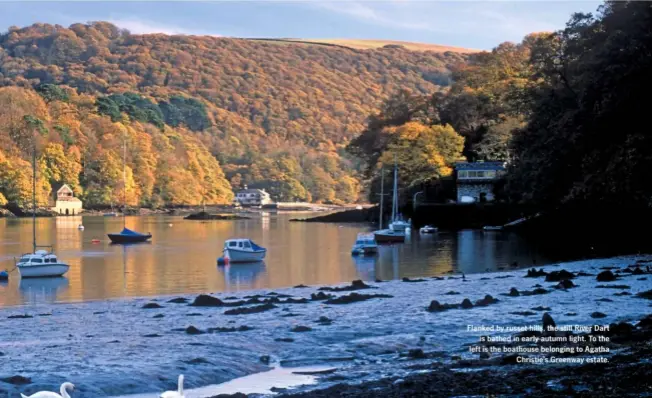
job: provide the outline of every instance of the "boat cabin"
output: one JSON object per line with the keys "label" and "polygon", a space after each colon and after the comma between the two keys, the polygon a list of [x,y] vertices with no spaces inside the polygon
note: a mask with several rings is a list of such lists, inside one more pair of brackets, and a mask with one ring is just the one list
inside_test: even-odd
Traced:
{"label": "boat cabin", "polygon": [[18,262],[19,265],[31,265],[50,264],[54,264],[58,263],[58,259],[53,253],[43,250],[38,250],[34,253],[25,254],[21,256]]}
{"label": "boat cabin", "polygon": [[356,239],[355,245],[363,245],[376,244],[374,234],[372,233],[359,233]]}
{"label": "boat cabin", "polygon": [[231,240],[226,240],[224,245],[224,249],[236,250],[245,251],[255,251],[264,250],[263,248],[255,244],[252,240],[248,239],[229,239]]}

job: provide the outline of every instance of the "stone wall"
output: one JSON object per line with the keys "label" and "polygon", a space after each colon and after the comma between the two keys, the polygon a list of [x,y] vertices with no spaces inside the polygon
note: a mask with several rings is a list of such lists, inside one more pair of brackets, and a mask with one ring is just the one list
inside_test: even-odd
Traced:
{"label": "stone wall", "polygon": [[64,215],[74,215],[79,214],[83,211],[82,208],[82,201],[56,201],[56,205],[51,209],[59,214]]}
{"label": "stone wall", "polygon": [[487,201],[494,201],[493,184],[489,183],[484,183],[482,184],[457,184],[457,202],[460,203],[463,196],[469,196],[474,198],[476,202],[479,202],[480,200],[481,193],[485,193]]}

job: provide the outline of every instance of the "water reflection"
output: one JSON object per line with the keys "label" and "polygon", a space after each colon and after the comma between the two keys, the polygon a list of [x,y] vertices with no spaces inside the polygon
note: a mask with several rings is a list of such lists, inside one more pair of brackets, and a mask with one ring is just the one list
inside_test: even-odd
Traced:
{"label": "water reflection", "polygon": [[226,290],[230,290],[237,291],[255,286],[256,279],[261,275],[265,273],[265,264],[262,260],[258,262],[246,263],[240,263],[218,266],[219,271],[223,273]]}
{"label": "water reflection", "polygon": [[[351,256],[350,249],[359,232],[369,231],[374,227],[364,224],[297,223],[288,221],[297,214],[270,214],[264,215],[249,214],[250,219],[234,221],[195,222],[172,216],[126,217],[127,228],[152,232],[155,238],[150,242],[132,245],[111,245],[105,233],[122,229],[122,218],[83,216],[84,231],[77,230],[78,218],[37,219],[37,232],[40,242],[54,244],[59,257],[71,266],[66,276],[70,286],[49,290],[50,296],[39,296],[44,300],[55,300],[59,302],[92,300],[130,296],[148,296],[166,294],[193,294],[238,289],[259,289],[288,287],[298,285],[328,285],[359,279],[369,280],[440,275],[452,270],[470,273],[507,267],[515,261],[522,266],[546,264],[547,260],[515,235],[502,232],[465,231],[453,232],[441,231],[432,235],[420,235],[416,230],[406,243],[380,247],[376,257]],[[13,267],[13,258],[31,250],[31,219],[0,220],[0,269]],[[223,241],[239,237],[249,238],[269,250],[264,264],[233,264],[228,268],[216,268],[216,259],[222,255]],[[18,284],[19,278],[0,285],[0,306],[25,304],[27,300]]]}
{"label": "water reflection", "polygon": [[377,256],[376,255],[372,256],[352,256],[359,278],[363,280],[372,281],[376,279],[376,272]]}
{"label": "water reflection", "polygon": [[56,301],[57,295],[67,290],[69,286],[69,280],[65,277],[60,277],[56,278],[34,278],[20,279],[19,286],[20,291],[25,303],[30,304],[42,303],[45,302],[50,303]]}

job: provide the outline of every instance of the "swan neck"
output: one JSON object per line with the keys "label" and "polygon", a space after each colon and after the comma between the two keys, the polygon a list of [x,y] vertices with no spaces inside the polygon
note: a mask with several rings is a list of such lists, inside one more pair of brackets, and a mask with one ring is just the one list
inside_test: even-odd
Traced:
{"label": "swan neck", "polygon": [[62,398],[71,398],[67,391],[66,386],[66,384],[62,384],[61,388],[60,389],[61,394]]}

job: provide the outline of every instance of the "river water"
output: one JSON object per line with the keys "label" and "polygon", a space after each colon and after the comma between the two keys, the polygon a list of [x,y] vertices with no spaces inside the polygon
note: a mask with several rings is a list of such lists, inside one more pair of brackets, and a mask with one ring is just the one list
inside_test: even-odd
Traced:
{"label": "river water", "polygon": [[[432,235],[413,233],[405,244],[383,246],[376,257],[353,257],[349,252],[358,232],[374,230],[371,225],[289,222],[292,218],[312,215],[253,213],[248,220],[230,221],[190,221],[178,216],[126,217],[126,227],[153,234],[152,243],[128,246],[112,245],[105,234],[122,230],[123,219],[98,216],[81,216],[37,219],[38,245],[53,245],[58,256],[72,266],[64,278],[22,280],[12,276],[9,281],[0,281],[0,307],[6,306],[88,301],[115,298],[289,287],[297,285],[335,284],[356,279],[368,280],[441,275],[452,270],[468,274],[544,264],[549,261],[519,237],[509,233],[469,230],[454,232],[441,231]],[[15,256],[31,251],[32,242],[32,219],[0,219],[0,269],[12,269]],[[218,266],[216,261],[221,255],[224,240],[237,237],[250,238],[268,250],[265,263]],[[81,223],[86,227],[82,232],[77,228]]]}

